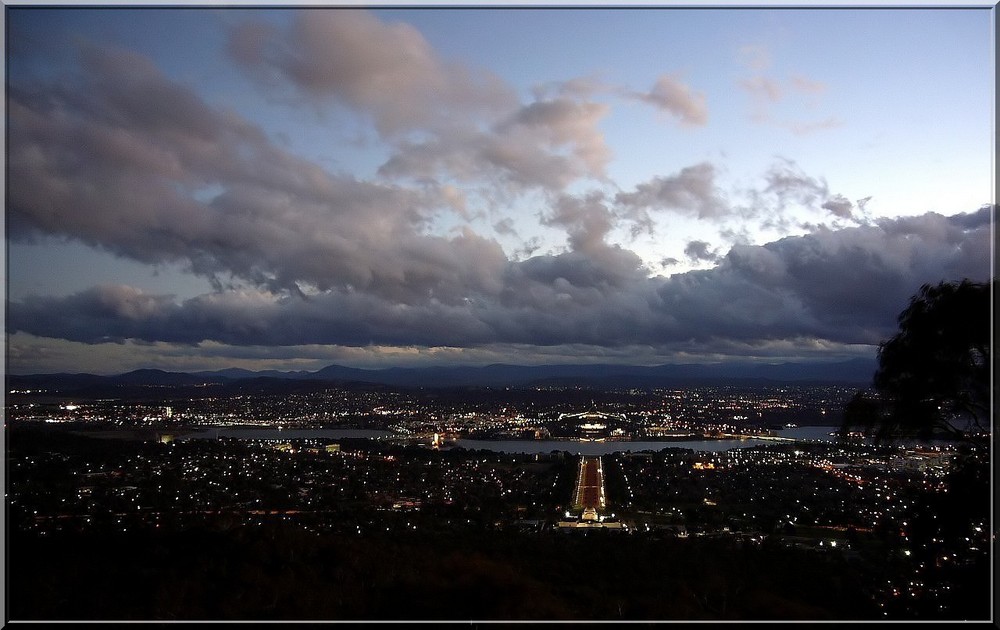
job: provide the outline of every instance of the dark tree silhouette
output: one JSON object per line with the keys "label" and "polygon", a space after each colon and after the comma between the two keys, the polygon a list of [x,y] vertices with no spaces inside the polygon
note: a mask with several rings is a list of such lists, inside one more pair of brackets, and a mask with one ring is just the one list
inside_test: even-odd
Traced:
{"label": "dark tree silhouette", "polygon": [[878,354],[879,366],[873,379],[874,393],[859,392],[845,408],[845,428],[856,426],[875,428],[881,437],[910,433],[927,434],[942,431],[956,437],[966,437],[970,433],[985,431],[988,427],[990,391],[990,339],[991,319],[989,283],[975,283],[966,279],[959,283],[943,282],[935,286],[925,284],[898,318],[899,332],[879,346]]}

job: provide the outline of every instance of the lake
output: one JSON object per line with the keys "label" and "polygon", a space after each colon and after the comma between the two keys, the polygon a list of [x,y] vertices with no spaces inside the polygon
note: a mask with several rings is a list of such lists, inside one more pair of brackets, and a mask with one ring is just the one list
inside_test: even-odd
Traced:
{"label": "lake", "polygon": [[[590,456],[607,455],[616,452],[658,451],[670,448],[689,449],[702,452],[717,452],[737,448],[787,443],[750,438],[743,440],[737,439],[650,441],[623,441],[583,442],[568,440],[489,440],[459,439],[449,443],[449,447],[513,454],[541,454],[559,451]],[[288,429],[241,427],[205,428],[197,432],[179,436],[177,440],[225,438],[263,440],[329,439],[406,439],[390,431],[365,429]],[[830,426],[803,426],[776,431],[778,437],[835,443],[841,440],[829,434],[838,428]],[[925,444],[914,439],[912,444]]]}

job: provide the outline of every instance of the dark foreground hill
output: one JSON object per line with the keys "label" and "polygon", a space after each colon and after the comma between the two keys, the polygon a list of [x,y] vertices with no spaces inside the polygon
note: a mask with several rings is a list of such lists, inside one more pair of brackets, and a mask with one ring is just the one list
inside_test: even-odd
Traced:
{"label": "dark foreground hill", "polygon": [[20,533],[10,564],[17,569],[12,582],[9,613],[13,619],[242,620],[546,620],[871,619],[878,613],[862,589],[867,580],[860,566],[791,549],[738,547],[732,542],[659,539],[599,532],[587,535],[495,533],[419,533],[359,537],[313,533],[280,523],[226,530],[191,530],[176,532],[58,533],[45,539]]}

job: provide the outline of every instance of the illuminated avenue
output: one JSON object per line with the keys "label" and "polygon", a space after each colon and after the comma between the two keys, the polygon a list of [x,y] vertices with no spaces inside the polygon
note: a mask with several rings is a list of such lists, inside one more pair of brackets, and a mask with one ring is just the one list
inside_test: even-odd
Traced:
{"label": "illuminated avenue", "polygon": [[605,501],[603,471],[600,457],[582,457],[576,484],[574,508],[582,510],[585,518],[595,519],[599,513],[604,511]]}

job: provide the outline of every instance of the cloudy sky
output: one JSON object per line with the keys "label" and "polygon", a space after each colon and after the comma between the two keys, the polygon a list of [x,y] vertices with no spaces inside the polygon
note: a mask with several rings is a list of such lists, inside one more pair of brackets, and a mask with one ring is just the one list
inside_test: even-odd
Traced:
{"label": "cloudy sky", "polygon": [[753,359],[771,361],[867,358],[895,328],[895,318],[923,283],[990,277],[994,80],[990,9],[456,9],[7,9],[7,355],[11,373],[74,371],[113,373],[144,367],[191,371],[224,367],[314,369],[333,363],[364,367],[434,364],[608,362],[651,364]]}

